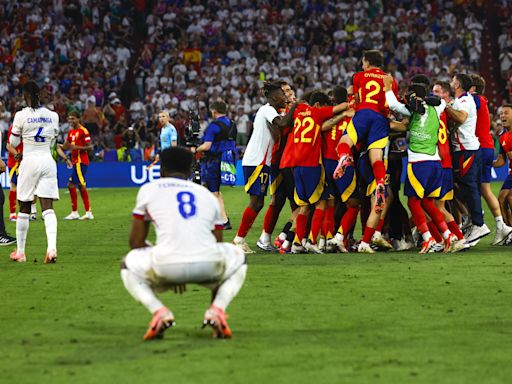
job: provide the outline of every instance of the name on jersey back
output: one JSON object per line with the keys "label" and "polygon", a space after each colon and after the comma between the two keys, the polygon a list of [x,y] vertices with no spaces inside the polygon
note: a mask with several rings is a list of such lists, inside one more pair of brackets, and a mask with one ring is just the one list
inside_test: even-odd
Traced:
{"label": "name on jersey back", "polygon": [[31,117],[27,118],[27,123],[45,123],[50,124],[52,123],[52,119],[49,117]]}

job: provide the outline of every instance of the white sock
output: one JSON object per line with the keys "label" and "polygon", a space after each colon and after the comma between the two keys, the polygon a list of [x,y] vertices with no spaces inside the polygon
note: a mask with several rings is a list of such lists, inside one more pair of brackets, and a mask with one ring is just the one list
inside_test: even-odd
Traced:
{"label": "white sock", "polygon": [[237,235],[234,240],[234,242],[244,242],[245,240],[245,238],[244,237],[240,237]]}
{"label": "white sock", "polygon": [[343,233],[337,232],[335,236],[336,239],[340,242],[342,242],[344,239],[344,235],[342,234]]}
{"label": "white sock", "polygon": [[212,304],[220,308],[225,311],[227,307],[234,298],[238,293],[242,286],[245,280],[247,270],[247,266],[248,265],[244,264],[231,276],[221,284],[218,290],[214,300]]}
{"label": "white sock", "polygon": [[382,235],[381,231],[375,231],[372,237],[372,241],[374,238],[378,238],[382,237]]}
{"label": "white sock", "polygon": [[448,230],[446,230],[442,233],[443,239],[447,239],[451,233],[450,230],[446,229]]}
{"label": "white sock", "polygon": [[270,243],[270,234],[267,233],[263,231],[260,237],[260,241],[263,243]]}
{"label": "white sock", "polygon": [[31,206],[31,214],[36,214],[37,212],[37,207],[35,203],[32,203]]}
{"label": "white sock", "polygon": [[283,232],[281,232],[278,236],[278,237],[281,241],[285,241],[287,238],[287,234]]}
{"label": "white sock", "polygon": [[16,226],[17,249],[17,253],[24,253],[25,251],[26,240],[29,228],[29,214],[25,213],[19,212],[17,217]]}
{"label": "white sock", "polygon": [[432,236],[430,232],[428,231],[426,231],[426,232],[422,234],[422,237],[424,241],[428,241]]}
{"label": "white sock", "polygon": [[42,212],[43,219],[45,224],[47,240],[47,251],[52,251],[50,250],[57,251],[57,219],[55,213],[53,209],[49,209]]}
{"label": "white sock", "polygon": [[495,217],[495,218],[497,229],[499,229],[503,228],[504,225],[505,227],[505,224],[503,220],[502,216],[499,216]]}
{"label": "white sock", "polygon": [[289,248],[290,246],[291,245],[289,240],[285,240],[282,245],[282,248],[285,249]]}
{"label": "white sock", "polygon": [[156,297],[150,286],[146,280],[138,276],[130,270],[126,269],[121,269],[121,277],[123,281],[125,287],[134,299],[139,302],[143,304],[149,311],[152,314],[159,309],[164,306],[162,302]]}

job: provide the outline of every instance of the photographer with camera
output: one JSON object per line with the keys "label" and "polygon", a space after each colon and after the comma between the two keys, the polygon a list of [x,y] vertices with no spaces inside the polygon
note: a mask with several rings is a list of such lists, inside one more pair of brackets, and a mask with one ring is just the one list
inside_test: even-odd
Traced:
{"label": "photographer with camera", "polygon": [[201,164],[201,176],[202,184],[216,196],[221,207],[221,211],[225,229],[231,229],[231,225],[228,218],[225,210],[223,197],[220,191],[221,177],[221,161],[224,154],[231,152],[233,162],[236,149],[236,139],[237,131],[235,123],[226,116],[227,110],[227,104],[223,101],[215,101],[210,106],[211,114],[214,120],[209,124],[205,130],[202,140],[202,144],[197,147],[194,151],[205,154]]}

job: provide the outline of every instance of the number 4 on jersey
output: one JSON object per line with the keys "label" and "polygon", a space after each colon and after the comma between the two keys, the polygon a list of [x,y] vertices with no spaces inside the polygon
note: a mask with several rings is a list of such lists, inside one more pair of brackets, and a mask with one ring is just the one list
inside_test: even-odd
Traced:
{"label": "number 4 on jersey", "polygon": [[39,127],[37,132],[35,136],[34,137],[35,142],[45,142],[45,137],[43,136],[41,136],[42,130],[43,132],[44,127]]}

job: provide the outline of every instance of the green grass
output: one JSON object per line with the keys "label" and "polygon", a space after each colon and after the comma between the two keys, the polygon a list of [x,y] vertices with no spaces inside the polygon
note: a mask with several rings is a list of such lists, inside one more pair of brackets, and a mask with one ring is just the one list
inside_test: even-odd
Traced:
{"label": "green grass", "polygon": [[[131,211],[136,193],[136,189],[103,189],[90,192],[96,220],[91,222],[66,222],[61,219],[69,212],[69,196],[62,191],[62,200],[55,205],[59,221],[59,262],[54,265],[44,265],[45,237],[41,220],[31,223],[27,247],[28,263],[18,264],[8,261],[9,248],[2,248],[0,262],[0,383],[145,383],[158,382],[181,383],[370,383],[504,383],[510,381],[512,348],[512,248],[490,247],[491,235],[469,252],[453,255],[419,255],[415,253],[392,253],[373,255],[250,255],[246,284],[228,310],[234,336],[233,340],[212,340],[209,331],[200,329],[201,319],[210,297],[207,290],[192,285],[183,297],[168,293],[162,295],[177,317],[177,327],[169,331],[163,341],[141,342],[151,315],[124,290],[119,275],[119,261],[128,250],[127,241]],[[233,225],[237,226],[248,198],[240,188],[224,191]],[[254,244],[261,229],[261,214],[248,240]],[[8,222],[8,231],[15,233],[15,225]],[[234,235],[234,230],[226,232],[228,242]],[[494,227],[494,220],[487,217],[488,226]]]}

